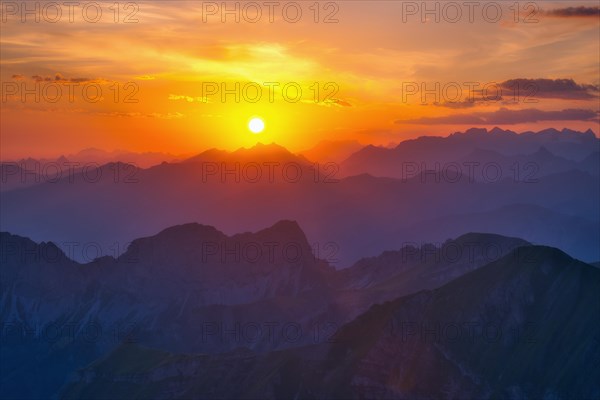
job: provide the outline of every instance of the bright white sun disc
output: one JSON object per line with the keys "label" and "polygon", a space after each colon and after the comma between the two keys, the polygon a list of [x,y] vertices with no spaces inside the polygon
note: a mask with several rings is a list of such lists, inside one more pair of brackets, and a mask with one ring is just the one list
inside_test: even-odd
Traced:
{"label": "bright white sun disc", "polygon": [[264,125],[265,127],[263,120],[257,117],[250,119],[248,126],[250,131],[256,134],[262,132],[264,129]]}

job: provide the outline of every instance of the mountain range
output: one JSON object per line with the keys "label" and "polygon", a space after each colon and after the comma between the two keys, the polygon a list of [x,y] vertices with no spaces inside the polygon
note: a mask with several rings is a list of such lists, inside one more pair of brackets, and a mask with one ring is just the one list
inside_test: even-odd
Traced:
{"label": "mountain range", "polygon": [[[27,238],[6,233],[1,233],[2,254],[1,273],[3,338],[2,379],[3,397],[25,393],[33,397],[44,397],[59,390],[72,373],[126,343],[171,352],[222,354],[244,348],[256,353],[269,353],[297,347],[317,345],[329,339],[343,326],[376,304],[439,287],[530,244],[523,240],[487,234],[466,234],[439,247],[429,244],[420,247],[408,246],[360,261],[348,269],[337,271],[325,261],[317,258],[298,224],[292,221],[281,221],[270,227],[256,232],[228,236],[210,226],[189,224],[168,228],[153,236],[134,240],[125,253],[116,258],[105,256],[86,264],[74,262],[51,242],[36,243]],[[51,374],[40,374],[41,380],[31,386],[31,376],[42,369],[55,371]]]}
{"label": "mountain range", "polygon": [[[362,260],[340,272],[315,256],[298,223],[284,220],[257,232],[228,236],[208,225],[188,224],[172,227],[152,236],[135,240],[119,258],[103,257],[85,265],[72,261],[51,242],[37,243],[22,237],[2,232],[2,303],[3,338],[1,396],[80,398],[394,398],[419,397],[450,398],[595,398],[600,392],[598,383],[600,322],[593,316],[599,314],[600,269],[576,260],[557,249],[498,235],[470,233],[436,246],[429,244],[418,247],[410,245]],[[292,244],[298,251],[293,255],[276,251]],[[263,246],[275,250],[262,253],[256,251]]]}
{"label": "mountain range", "polygon": [[[497,130],[488,131],[472,130],[444,138],[423,138],[402,143],[395,149],[364,148],[339,164],[316,164],[277,145],[261,145],[232,152],[210,150],[180,162],[159,164],[150,168],[141,168],[126,163],[112,163],[84,171],[78,171],[56,182],[48,182],[0,193],[2,229],[40,241],[50,239],[67,252],[68,243],[75,243],[71,257],[81,262],[90,260],[82,248],[93,244],[101,255],[121,254],[133,238],[149,235],[166,227],[196,221],[220,226],[227,235],[243,230],[256,230],[282,219],[294,219],[302,225],[311,244],[329,251],[328,259],[338,268],[347,267],[358,260],[414,240],[443,241],[467,231],[477,231],[521,237],[533,243],[558,247],[587,262],[600,260],[599,248],[595,246],[600,218],[600,185],[598,139],[587,133],[564,131],[516,134]],[[392,167],[386,177],[365,173],[344,177],[343,170],[371,151],[388,153],[398,164],[413,168],[396,177]],[[421,161],[440,156],[454,159],[452,166],[420,170]],[[513,153],[517,154],[521,141],[524,149],[538,147],[528,155],[501,155],[499,151],[514,145]],[[365,169],[372,172],[386,156],[382,153],[366,163]],[[552,154],[559,147],[564,154],[578,155],[579,161]],[[410,163],[399,157],[400,153],[413,154]],[[482,150],[484,143],[495,144],[495,150]],[[469,160],[471,167],[463,166]]]}
{"label": "mountain range", "polygon": [[297,155],[273,143],[229,152],[215,149],[143,166],[117,157],[106,163],[78,166],[49,181],[44,175],[72,164],[69,156],[45,164],[33,159],[1,164],[0,218],[0,398],[305,398],[309,399],[392,398],[562,399],[599,397],[600,273],[600,142],[591,131],[552,130],[518,133],[497,129],[472,129],[443,138],[423,137],[386,148],[360,145],[354,142],[325,142]]}

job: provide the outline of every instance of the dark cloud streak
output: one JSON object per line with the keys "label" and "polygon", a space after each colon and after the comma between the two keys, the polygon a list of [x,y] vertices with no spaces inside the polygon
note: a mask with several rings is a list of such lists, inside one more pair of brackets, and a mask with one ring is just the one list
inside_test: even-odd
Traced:
{"label": "dark cloud streak", "polygon": [[580,6],[578,7],[570,7],[548,10],[544,11],[545,16],[546,15],[558,17],[591,17],[600,16],[600,7],[590,7]]}

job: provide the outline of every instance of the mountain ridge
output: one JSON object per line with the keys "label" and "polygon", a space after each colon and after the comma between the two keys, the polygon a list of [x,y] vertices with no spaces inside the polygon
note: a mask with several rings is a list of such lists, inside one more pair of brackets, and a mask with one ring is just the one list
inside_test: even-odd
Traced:
{"label": "mountain ridge", "polygon": [[[576,260],[556,248],[529,245],[519,247],[504,257],[433,290],[425,290],[371,307],[355,319],[341,327],[329,342],[261,354],[242,350],[217,356],[170,354],[157,354],[157,365],[143,372],[123,359],[125,352],[137,352],[136,358],[143,358],[155,350],[136,347],[121,346],[104,361],[91,365],[79,372],[78,377],[61,392],[65,398],[96,397],[124,388],[118,382],[129,381],[128,393],[143,397],[144,385],[152,385],[154,394],[168,389],[179,397],[189,397],[202,392],[209,398],[236,398],[246,394],[262,398],[440,398],[543,398],[595,398],[600,392],[600,386],[594,378],[600,368],[593,360],[600,352],[592,339],[600,334],[600,323],[587,317],[600,310],[597,294],[600,289],[600,270]],[[252,380],[237,380],[241,365]],[[147,378],[139,383],[127,377],[140,372]],[[115,363],[128,369],[128,376],[114,370]],[[177,383],[172,382],[175,370],[180,371]],[[223,378],[226,365],[234,369]],[[237,385],[228,385],[229,379],[237,381]],[[547,352],[547,348],[557,348],[555,352]]]}

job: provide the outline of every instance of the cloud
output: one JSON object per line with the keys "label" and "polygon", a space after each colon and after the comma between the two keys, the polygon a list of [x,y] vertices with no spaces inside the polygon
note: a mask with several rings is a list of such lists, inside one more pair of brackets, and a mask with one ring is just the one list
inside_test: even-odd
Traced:
{"label": "cloud", "polygon": [[95,114],[103,116],[117,117],[132,118],[154,118],[171,120],[172,119],[180,119],[184,117],[184,114],[178,112],[160,113],[151,113],[129,112],[120,112],[116,111],[114,112],[97,112],[93,113]]}
{"label": "cloud", "polygon": [[597,86],[586,84],[578,84],[572,79],[531,79],[519,78],[517,79],[511,79],[503,82],[499,85],[502,90],[503,94],[508,91],[509,97],[526,97],[530,99],[541,98],[568,99],[580,99],[582,100],[598,98],[599,88]]}
{"label": "cloud", "polygon": [[169,119],[167,120],[174,119],[180,119],[184,117],[184,114],[178,112],[170,113],[154,113],[146,114],[146,117],[156,118],[163,119]]}
{"label": "cloud", "polygon": [[543,11],[544,15],[552,16],[557,17],[595,17],[600,16],[600,7],[590,7],[580,6],[578,7],[570,7],[547,10]]}
{"label": "cloud", "polygon": [[514,105],[520,103],[534,103],[541,99],[552,99],[583,100],[598,99],[600,92],[599,87],[591,84],[578,84],[572,79],[549,79],[539,78],[535,79],[521,78],[516,78],[497,83],[490,84],[486,91],[479,89],[471,91],[464,100],[456,101],[436,102],[432,103],[434,106],[455,109],[464,109],[471,108],[477,105],[489,104]]}
{"label": "cloud", "polygon": [[38,75],[34,75],[31,77],[34,81],[39,82],[44,82],[42,81],[50,82],[54,80],[50,77],[45,77]]}
{"label": "cloud", "polygon": [[511,110],[504,108],[500,108],[499,110],[491,112],[479,112],[468,114],[459,114],[437,117],[423,117],[415,119],[396,120],[395,124],[417,124],[428,125],[451,124],[461,125],[466,124],[475,124],[490,125],[530,123],[544,121],[591,121],[598,120],[599,112],[591,110],[581,109],[568,109],[553,111],[545,111],[537,109]]}
{"label": "cloud", "polygon": [[207,103],[211,103],[211,100],[207,97],[195,97],[183,95],[179,95],[171,94],[168,96],[168,100],[173,100],[175,101],[180,100],[184,100],[190,103],[196,102]]}
{"label": "cloud", "polygon": [[346,107],[352,107],[352,104],[344,100],[340,99],[331,99],[327,101],[325,101],[339,106]]}
{"label": "cloud", "polygon": [[466,101],[446,102],[434,102],[433,105],[438,107],[442,107],[454,109],[462,109],[474,107],[476,105],[476,101],[472,100],[464,100]]}
{"label": "cloud", "polygon": [[300,100],[301,103],[309,104],[313,104],[321,106],[330,107],[334,106],[339,107],[352,107],[352,104],[348,101],[336,98],[331,98],[333,99],[328,99],[321,101],[317,101],[305,99]]}
{"label": "cloud", "polygon": [[[34,75],[30,78],[36,82],[59,82],[63,83],[67,82],[72,83],[99,83],[103,84],[105,83],[109,83],[110,81],[100,78],[93,78],[95,79],[87,78],[65,78],[61,73],[57,73],[53,76],[48,76]],[[21,74],[12,75],[12,79],[18,80],[25,79],[25,76]]]}

